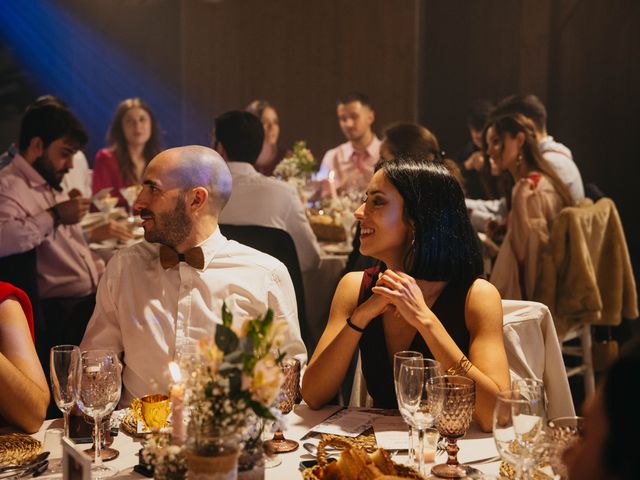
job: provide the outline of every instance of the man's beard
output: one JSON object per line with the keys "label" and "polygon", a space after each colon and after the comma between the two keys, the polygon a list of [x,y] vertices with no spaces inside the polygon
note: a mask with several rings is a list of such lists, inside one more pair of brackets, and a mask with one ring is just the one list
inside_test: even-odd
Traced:
{"label": "man's beard", "polygon": [[[191,231],[193,223],[186,213],[186,203],[184,194],[181,194],[177,199],[175,208],[173,211],[162,213],[158,215],[153,214],[153,219],[155,228],[150,231],[145,231],[145,239],[149,242],[162,244],[174,248],[185,240]],[[144,213],[145,209],[142,209],[140,214]],[[147,210],[148,213],[153,213],[151,212]]]}
{"label": "man's beard", "polygon": [[[35,159],[32,165],[35,170],[39,173],[52,188],[59,192],[62,191],[61,181],[63,175],[59,181],[56,174],[58,173],[45,159],[44,154]],[[64,174],[68,172],[68,169],[64,169]]]}

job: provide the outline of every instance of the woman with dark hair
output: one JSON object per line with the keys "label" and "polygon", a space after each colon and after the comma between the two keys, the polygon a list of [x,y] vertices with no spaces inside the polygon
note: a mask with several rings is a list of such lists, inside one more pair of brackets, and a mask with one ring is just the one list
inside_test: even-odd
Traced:
{"label": "woman with dark hair", "polygon": [[469,376],[476,382],[475,416],[483,430],[490,430],[495,394],[509,387],[509,373],[502,335],[502,312],[500,298],[495,288],[482,278],[482,262],[479,244],[466,212],[462,190],[453,176],[442,164],[411,159],[392,159],[379,162],[367,190],[366,200],[354,213],[360,224],[361,253],[379,259],[382,264],[362,272],[352,272],[343,277],[334,296],[329,321],[309,364],[302,382],[303,397],[311,408],[319,408],[337,393],[356,348],[360,348],[363,372],[369,393],[377,407],[397,408],[392,367],[394,353],[403,350],[416,350],[439,361],[446,370]]}
{"label": "woman with dark hair", "polygon": [[497,118],[488,125],[485,134],[485,150],[498,169],[509,173],[514,182],[511,192],[510,212],[507,222],[507,233],[500,248],[491,276],[491,281],[498,289],[503,299],[532,299],[538,272],[539,256],[540,247],[546,243],[555,217],[562,208],[573,205],[573,200],[567,188],[541,154],[537,143],[533,122],[519,114],[509,114]]}
{"label": "woman with dark hair", "polygon": [[264,139],[262,149],[254,165],[257,171],[267,176],[271,176],[275,168],[284,156],[284,152],[278,148],[278,140],[280,131],[279,118],[275,109],[267,100],[255,100],[248,105],[246,110],[256,116],[260,119],[264,129]]}
{"label": "woman with dark hair", "polygon": [[160,152],[160,130],[157,122],[152,112],[147,104],[139,98],[131,98],[123,101],[119,104],[109,129],[107,139],[109,146],[99,151],[96,155],[93,174],[93,192],[95,193],[107,187],[113,187],[112,195],[120,198],[119,205],[126,206],[126,202],[119,192],[120,188],[139,184],[144,169],[151,159]]}

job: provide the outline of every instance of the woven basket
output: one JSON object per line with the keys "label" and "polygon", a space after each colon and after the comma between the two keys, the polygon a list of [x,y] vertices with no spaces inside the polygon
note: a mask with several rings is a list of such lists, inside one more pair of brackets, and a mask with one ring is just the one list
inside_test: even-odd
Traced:
{"label": "woven basket", "polygon": [[[302,472],[304,480],[321,480],[325,478],[324,469],[328,463],[329,458],[325,448],[331,446],[345,449],[356,448],[361,448],[366,451],[376,451],[375,443],[372,450],[369,444],[364,448],[357,443],[361,443],[344,437],[329,435],[324,435],[318,444],[317,465],[306,469]],[[405,465],[393,462],[398,477],[417,480],[426,480],[419,473],[412,468]]]}
{"label": "woven basket", "polygon": [[36,455],[40,452],[42,443],[28,435],[15,433],[15,434],[0,435],[0,465],[19,465],[28,463]]}
{"label": "woven basket", "polygon": [[310,220],[310,224],[314,233],[319,241],[336,242],[342,242],[346,240],[346,232],[344,228],[341,224],[330,223],[326,223],[316,220],[312,216]]}

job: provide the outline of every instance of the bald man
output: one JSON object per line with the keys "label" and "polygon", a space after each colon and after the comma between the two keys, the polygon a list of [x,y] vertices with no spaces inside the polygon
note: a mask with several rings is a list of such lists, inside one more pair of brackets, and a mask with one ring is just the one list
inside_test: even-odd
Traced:
{"label": "bald man", "polygon": [[167,150],[156,156],[148,165],[143,176],[143,188],[134,205],[142,218],[146,241],[121,250],[112,258],[98,287],[96,307],[81,344],[81,350],[100,348],[112,349],[121,356],[124,366],[122,375],[124,387],[120,405],[128,406],[132,399],[151,393],[167,393],[170,385],[168,362],[191,350],[201,336],[213,333],[224,301],[234,315],[234,321],[239,327],[245,319],[264,314],[268,308],[273,309],[275,320],[284,320],[288,325],[282,350],[305,363],[306,351],[300,335],[294,289],[286,267],[274,258],[224,237],[218,228],[218,216],[231,195],[231,175],[224,161],[214,150],[198,145]]}

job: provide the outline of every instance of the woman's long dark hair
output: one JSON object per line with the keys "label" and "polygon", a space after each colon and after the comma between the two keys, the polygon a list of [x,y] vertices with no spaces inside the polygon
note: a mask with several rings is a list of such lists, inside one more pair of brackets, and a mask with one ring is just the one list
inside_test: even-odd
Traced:
{"label": "woman's long dark hair", "polygon": [[391,160],[378,162],[375,171],[381,170],[398,191],[404,200],[404,218],[412,221],[415,229],[415,240],[405,259],[405,270],[415,278],[434,281],[472,281],[483,273],[482,257],[478,238],[470,222],[465,204],[462,190],[455,178],[441,162],[428,162],[407,158],[396,158]]}
{"label": "woman's long dark hair", "polygon": [[130,98],[121,102],[118,106],[107,135],[107,141],[109,145],[114,151],[124,183],[128,185],[136,183],[139,180],[135,177],[133,162],[130,155],[122,124],[124,116],[131,108],[140,108],[146,111],[150,118],[151,122],[151,134],[149,139],[146,143],[143,152],[146,165],[150,162],[152,158],[160,152],[160,129],[153,113],[147,104],[139,98]]}

